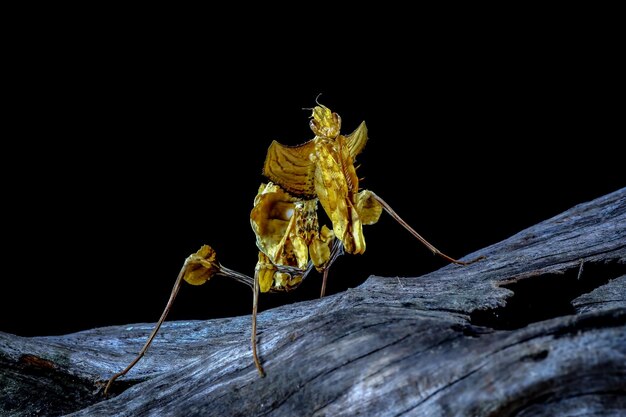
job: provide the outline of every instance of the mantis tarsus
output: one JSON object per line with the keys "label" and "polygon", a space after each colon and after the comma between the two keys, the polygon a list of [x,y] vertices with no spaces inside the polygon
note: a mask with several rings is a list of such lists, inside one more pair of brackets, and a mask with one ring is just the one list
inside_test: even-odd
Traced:
{"label": "mantis tarsus", "polygon": [[[259,251],[254,278],[222,266],[217,260],[215,251],[206,244],[186,259],[178,275],[168,302],[152,333],[136,358],[123,370],[110,378],[104,390],[105,396],[115,380],[128,372],[146,352],[169,311],[183,280],[193,285],[201,285],[215,275],[228,276],[251,287],[253,296],[251,345],[254,364],[262,377],[265,373],[257,355],[256,322],[259,293],[289,291],[295,289],[314,268],[323,274],[321,296],[324,297],[329,268],[337,257],[343,253],[362,254],[366,247],[362,226],[376,223],[384,210],[432,252],[452,263],[466,265],[478,261],[481,257],[465,262],[454,259],[438,250],[407,224],[388,204],[372,191],[360,190],[354,160],[363,149],[367,140],[367,129],[364,121],[350,135],[340,134],[341,122],[340,116],[319,103],[312,110],[310,124],[315,137],[300,146],[284,146],[274,140],[269,147],[262,172],[270,181],[261,184],[250,215],[251,224]],[[318,201],[322,206],[332,224],[332,229],[325,225],[319,226],[317,214]]]}

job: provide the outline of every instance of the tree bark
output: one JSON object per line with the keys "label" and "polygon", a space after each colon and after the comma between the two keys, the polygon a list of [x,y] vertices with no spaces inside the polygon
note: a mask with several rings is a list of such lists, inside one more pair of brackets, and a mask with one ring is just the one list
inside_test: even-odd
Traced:
{"label": "tree bark", "polygon": [[146,355],[130,373],[115,384],[114,394],[106,399],[101,393],[104,381],[128,364],[141,348],[154,324],[137,324],[100,328],[63,336],[24,338],[0,332],[0,414],[18,416],[71,414],[77,416],[259,416],[344,416],[365,415],[388,416],[626,416],[626,188],[573,208],[467,257],[485,256],[486,260],[467,266],[450,265],[429,274],[414,278],[373,276],[357,288],[322,299],[288,305],[263,312],[258,317],[259,355],[268,376],[260,378],[253,364],[249,339],[250,316],[203,321],[166,322]]}

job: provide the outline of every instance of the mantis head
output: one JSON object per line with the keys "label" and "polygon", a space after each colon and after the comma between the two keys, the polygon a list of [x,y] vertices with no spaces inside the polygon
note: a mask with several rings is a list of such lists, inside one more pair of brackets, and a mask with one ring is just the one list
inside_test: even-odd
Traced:
{"label": "mantis head", "polygon": [[328,108],[318,103],[314,108],[311,116],[310,127],[313,132],[316,136],[332,139],[334,139],[339,135],[341,126],[341,119],[339,115]]}

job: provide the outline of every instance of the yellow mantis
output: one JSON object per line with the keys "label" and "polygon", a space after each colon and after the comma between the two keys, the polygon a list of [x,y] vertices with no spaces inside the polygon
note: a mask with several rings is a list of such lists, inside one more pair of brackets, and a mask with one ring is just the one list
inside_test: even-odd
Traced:
{"label": "yellow mantis", "polygon": [[[143,357],[167,315],[183,281],[200,286],[216,275],[228,276],[251,287],[253,292],[251,344],[253,361],[261,377],[266,375],[257,354],[256,325],[259,293],[290,291],[298,287],[305,277],[314,269],[323,274],[321,296],[324,297],[329,269],[336,258],[343,253],[362,254],[366,248],[362,226],[376,223],[384,210],[389,214],[432,252],[452,263],[466,265],[478,261],[481,257],[465,262],[454,259],[438,250],[407,224],[388,204],[372,191],[360,189],[354,161],[368,140],[366,123],[362,122],[350,135],[341,135],[341,116],[317,102],[310,118],[310,127],[314,134],[314,138],[299,146],[286,146],[274,141],[269,147],[262,172],[269,181],[261,184],[253,204],[250,219],[259,252],[253,277],[228,269],[218,262],[215,251],[206,244],[186,259],[179,273],[164,311],[144,346],[134,360],[123,370],[110,378],[104,390],[105,396],[114,381],[127,373]],[[320,226],[317,214],[319,202],[333,224]]]}

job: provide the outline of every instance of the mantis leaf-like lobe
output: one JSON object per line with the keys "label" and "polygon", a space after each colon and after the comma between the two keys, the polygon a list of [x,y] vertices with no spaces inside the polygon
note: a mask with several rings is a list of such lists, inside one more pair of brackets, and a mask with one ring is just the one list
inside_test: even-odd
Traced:
{"label": "mantis leaf-like lobe", "polygon": [[256,236],[257,244],[259,250],[265,253],[270,259],[275,260],[281,256],[281,251],[284,252],[286,244],[291,244],[286,240],[290,236],[294,226],[294,217],[295,207],[294,198],[287,194],[278,186],[272,183],[267,184],[262,184],[254,201],[254,206],[250,215],[252,228]]}
{"label": "mantis leaf-like lobe", "polygon": [[[267,292],[271,290],[282,291],[292,289],[302,281],[302,276],[308,267],[310,250],[313,262],[316,268],[326,264],[330,258],[330,247],[334,234],[328,229],[322,229],[322,235],[319,234],[319,226],[317,220],[317,199],[305,200],[291,196],[279,186],[271,182],[260,186],[250,217],[252,228],[256,236],[257,246],[260,252],[256,268],[257,275],[261,292]],[[292,268],[290,272],[284,272],[285,267]]]}
{"label": "mantis leaf-like lobe", "polygon": [[377,223],[383,211],[382,205],[373,197],[372,193],[368,190],[363,190],[357,194],[357,204],[356,208],[360,218],[363,225],[371,225]]}
{"label": "mantis leaf-like lobe", "polygon": [[220,270],[220,266],[216,258],[216,254],[212,247],[208,245],[203,245],[196,253],[189,256],[186,261],[186,268],[183,277],[185,281],[192,285],[202,285]]}
{"label": "mantis leaf-like lobe", "polygon": [[325,225],[323,225],[319,234],[311,243],[309,247],[309,253],[312,261],[316,268],[321,272],[326,266],[331,257],[331,244],[334,239],[334,232]]}
{"label": "mantis leaf-like lobe", "polygon": [[364,148],[368,138],[367,135],[367,128],[364,120],[351,134],[346,136],[347,147],[349,148],[349,153],[353,160]]}
{"label": "mantis leaf-like lobe", "polygon": [[255,275],[256,273],[258,278],[259,284],[259,289],[261,293],[265,293],[270,291],[274,283],[275,275],[281,274],[277,272],[277,267],[272,263],[267,255],[261,251],[259,251],[257,264],[255,270]]}

